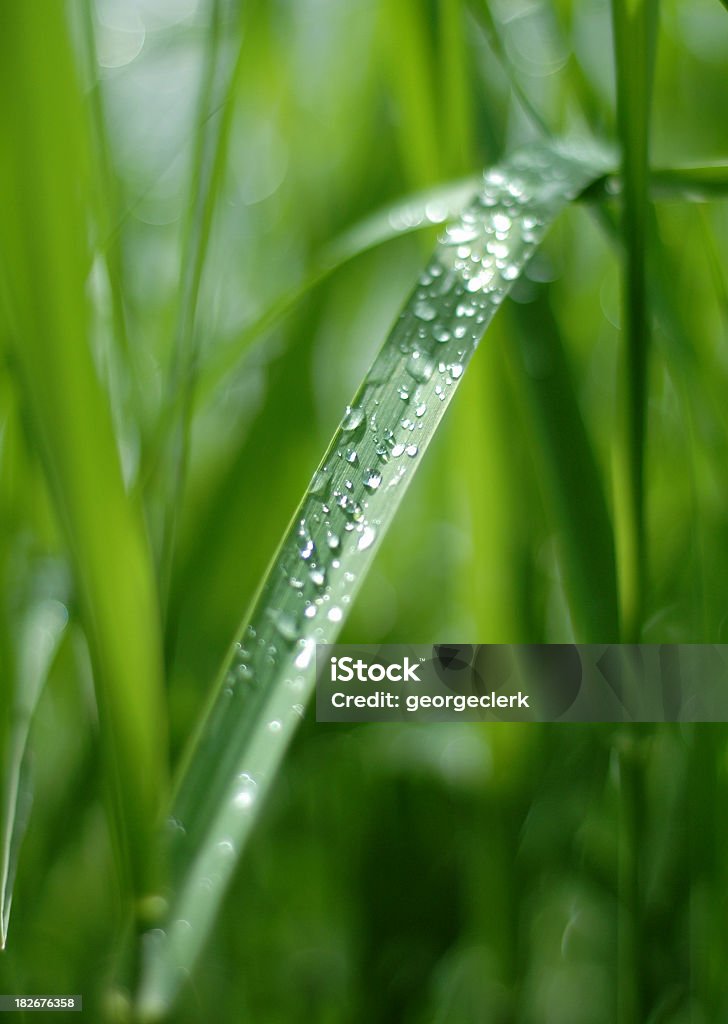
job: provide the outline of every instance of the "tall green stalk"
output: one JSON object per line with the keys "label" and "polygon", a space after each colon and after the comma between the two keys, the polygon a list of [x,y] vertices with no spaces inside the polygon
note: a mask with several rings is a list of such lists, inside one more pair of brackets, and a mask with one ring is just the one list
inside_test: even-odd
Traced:
{"label": "tall green stalk", "polygon": [[[213,1],[204,71],[197,111],[197,133],[193,154],[191,200],[180,272],[180,296],[168,388],[168,408],[178,412],[170,424],[169,449],[169,478],[163,513],[160,567],[162,607],[166,611],[179,512],[184,496],[190,448],[200,342],[197,321],[198,303],[216,206],[223,185],[234,105],[235,90],[242,65],[242,42],[225,81],[223,6],[220,0]],[[213,109],[218,98],[222,96],[222,111]]]}
{"label": "tall green stalk", "polygon": [[28,432],[43,468],[56,519],[69,553],[79,608],[92,655],[112,830],[124,896],[142,897],[155,892],[160,880],[156,832],[166,779],[166,709],[163,702],[161,644],[156,585],[141,509],[125,490],[108,395],[100,381],[90,337],[87,283],[92,261],[85,195],[90,176],[88,116],[77,77],[64,3],[50,0],[46,4],[10,5],[4,10],[0,47],[0,120],[5,128],[0,141],[0,310],[14,379]]}
{"label": "tall green stalk", "polygon": [[612,0],[617,89],[617,119],[621,150],[621,169],[623,185],[622,230],[625,252],[623,271],[624,346],[622,355],[621,442],[617,455],[617,511],[623,631],[623,640],[638,641],[644,612],[647,565],[645,522],[645,457],[647,414],[648,360],[651,346],[651,326],[647,290],[647,262],[649,207],[649,131],[656,38],[658,0]]}

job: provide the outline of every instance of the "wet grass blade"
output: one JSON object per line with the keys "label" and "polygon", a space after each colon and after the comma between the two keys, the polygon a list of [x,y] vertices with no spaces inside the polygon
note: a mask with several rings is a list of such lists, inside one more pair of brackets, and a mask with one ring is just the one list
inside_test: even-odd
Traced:
{"label": "wet grass blade", "polygon": [[544,145],[522,153],[487,174],[480,192],[459,219],[446,228],[426,271],[349,407],[276,555],[196,737],[182,763],[169,825],[173,876],[169,913],[162,927],[144,935],[139,1011],[143,1019],[158,1019],[166,1013],[206,939],[234,867],[312,689],[316,644],[336,638],[367,570],[483,333],[556,214],[600,173],[601,159]]}
{"label": "wet grass blade", "polygon": [[87,280],[91,265],[84,194],[89,178],[87,114],[78,84],[63,2],[51,0],[46,4],[7,8],[0,43],[0,118],[5,128],[0,143],[0,296],[9,358],[21,398],[23,415],[42,464],[59,525],[69,548],[81,614],[91,648],[111,811],[110,820],[125,895],[143,896],[158,885],[155,838],[166,775],[166,725],[161,676],[161,633],[152,564],[141,512],[125,491],[107,394],[100,383],[89,338]]}

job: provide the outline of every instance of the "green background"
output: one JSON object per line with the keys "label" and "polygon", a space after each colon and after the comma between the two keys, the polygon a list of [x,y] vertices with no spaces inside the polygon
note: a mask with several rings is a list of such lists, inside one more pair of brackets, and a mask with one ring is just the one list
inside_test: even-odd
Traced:
{"label": "green background", "polygon": [[[473,174],[544,132],[618,139],[611,12],[602,0],[465,4],[459,0],[270,0],[238,5],[175,0],[8,3],[0,16],[2,286],[0,312],[0,653],[6,738],[28,680],[49,675],[30,733],[35,798],[19,862],[7,949],[0,956],[0,989],[20,993],[84,993],[88,1020],[125,1016],[130,892],[152,892],[160,869],[144,852],[161,780],[179,758],[237,628],[325,446],[433,247],[433,229],[391,239],[338,269],[267,330],[247,329],[316,270],[325,245],[363,217],[408,194]],[[725,835],[728,753],[725,726],[402,725],[318,726],[308,711],[173,1021],[545,1024],[712,1024],[728,1015]],[[491,328],[370,572],[340,640],[355,643],[728,642],[725,584],[728,568],[726,211],[722,170],[655,181],[642,208],[651,347],[644,412],[646,582],[637,612],[624,611],[620,636],[578,632],[585,604],[606,591],[611,533],[582,536],[574,510],[603,492],[611,522],[620,521],[621,354],[635,300],[635,256],[625,283],[620,235],[610,228],[622,207],[608,192],[566,211]],[[724,159],[728,14],[716,0],[665,0],[660,11],[649,154],[654,168],[718,164]],[[63,630],[48,671],[32,666],[38,603]],[[639,41],[621,98],[635,110],[646,104]],[[586,590],[569,591],[563,570],[576,549]],[[195,384],[186,431],[170,429],[186,399],[190,371]],[[109,803],[128,832],[124,840],[106,822]]]}

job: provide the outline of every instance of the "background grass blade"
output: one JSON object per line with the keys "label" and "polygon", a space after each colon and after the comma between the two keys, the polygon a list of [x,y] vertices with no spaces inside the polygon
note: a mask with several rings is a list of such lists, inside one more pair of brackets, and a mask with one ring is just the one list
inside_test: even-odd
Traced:
{"label": "background grass blade", "polygon": [[131,890],[141,896],[159,882],[154,852],[158,810],[165,779],[166,735],[162,696],[159,616],[151,560],[140,512],[125,493],[107,396],[100,385],[89,341],[86,283],[91,264],[82,190],[88,174],[86,114],[76,77],[63,3],[52,0],[45,5],[7,8],[0,45],[0,116],[7,130],[0,145],[0,191],[4,207],[0,219],[0,292],[6,317],[9,352],[34,446],[41,457],[57,515],[71,552],[79,600],[92,651],[116,846]]}
{"label": "background grass blade", "polygon": [[623,413],[624,442],[618,455],[617,502],[618,540],[624,639],[630,641],[638,640],[644,609],[646,570],[644,491],[648,360],[650,348],[651,327],[647,295],[647,259],[649,174],[648,163],[650,115],[658,5],[656,0],[613,0],[612,6],[617,88],[617,122],[622,151],[623,206],[622,227],[626,255],[623,284],[625,316],[624,330]]}
{"label": "background grass blade", "polygon": [[707,201],[713,198],[725,198],[728,194],[728,164],[715,163],[671,168],[653,168],[650,172],[650,189],[653,199],[679,199],[696,201]]}
{"label": "background grass blade", "polygon": [[194,962],[210,928],[235,863],[286,746],[300,718],[312,686],[316,644],[336,637],[366,572],[482,334],[555,215],[599,173],[599,165],[556,148],[535,147],[488,173],[479,196],[444,233],[434,256],[400,318],[347,411],[276,556],[196,740],[183,763],[171,820],[173,883],[169,916],[164,928],[146,934],[139,1005],[143,1019],[159,1017],[169,1008],[183,977]]}
{"label": "background grass blade", "polygon": [[[529,428],[537,475],[550,522],[555,530],[571,624],[577,642],[619,642],[619,613],[613,531],[599,468],[581,411],[554,315],[545,296],[540,294],[533,302],[515,306],[510,313],[516,322],[515,343],[508,351],[514,387]],[[563,460],[564,449],[571,451],[568,463]]]}
{"label": "background grass blade", "polygon": [[179,416],[172,424],[169,446],[169,484],[166,488],[161,540],[160,579],[163,605],[166,611],[169,584],[175,545],[178,512],[184,497],[197,373],[196,366],[200,346],[197,325],[197,307],[216,206],[224,178],[234,105],[234,97],[242,65],[243,53],[242,44],[238,45],[236,59],[230,62],[228,52],[230,44],[224,37],[222,0],[213,0],[207,51],[198,107],[198,125],[192,174],[192,200],[180,276],[180,297],[169,381],[169,402],[179,408]]}
{"label": "background grass blade", "polygon": [[17,677],[11,713],[11,728],[3,769],[2,818],[0,825],[0,949],[4,949],[7,939],[13,888],[19,852],[32,801],[32,787],[28,759],[28,739],[34,712],[63,634],[68,618],[65,607],[56,600],[45,600],[37,603],[28,613],[22,627],[17,662]]}
{"label": "background grass blade", "polygon": [[529,119],[543,135],[549,137],[552,133],[545,119],[541,113],[534,105],[522,85],[520,78],[515,72],[509,59],[499,30],[491,10],[490,0],[469,0],[469,4],[473,17],[479,25],[485,36],[491,51],[496,58],[508,80],[514,96]]}
{"label": "background grass blade", "polygon": [[238,365],[242,357],[253,342],[275,326],[314,288],[347,263],[371,249],[408,233],[430,229],[459,214],[478,186],[478,177],[472,176],[452,183],[428,188],[399,200],[367,216],[327,244],[314,259],[312,268],[302,282],[286,291],[229,342],[210,355],[200,370],[195,392],[197,400],[201,406],[224,382],[226,375]]}

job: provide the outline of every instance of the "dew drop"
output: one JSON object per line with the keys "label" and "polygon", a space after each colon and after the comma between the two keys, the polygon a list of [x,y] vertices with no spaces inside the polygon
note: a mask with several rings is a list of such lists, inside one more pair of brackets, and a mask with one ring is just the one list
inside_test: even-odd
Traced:
{"label": "dew drop", "polygon": [[478,234],[477,229],[473,226],[463,223],[458,223],[447,226],[443,240],[444,244],[459,245],[475,240]]}
{"label": "dew drop", "polygon": [[296,623],[293,616],[285,612],[278,610],[272,610],[268,613],[276,630],[284,640],[291,641],[295,640],[298,634]]}
{"label": "dew drop", "polygon": [[345,415],[341,425],[342,432],[352,432],[358,428],[364,420],[365,416],[364,410],[358,406],[347,407]]}
{"label": "dew drop", "polygon": [[312,479],[309,489],[311,494],[319,496],[323,495],[326,492],[328,484],[328,474],[322,470],[317,470]]}
{"label": "dew drop", "polygon": [[493,215],[492,221],[494,229],[498,232],[506,233],[510,230],[511,224],[511,218],[504,213],[498,212]]}
{"label": "dew drop", "polygon": [[509,254],[509,248],[504,242],[489,242],[487,246],[488,251],[495,259],[506,259]]}
{"label": "dew drop", "polygon": [[376,537],[376,532],[373,527],[368,526],[364,528],[357,544],[358,550],[364,550],[370,547],[373,543]]}
{"label": "dew drop", "polygon": [[414,309],[415,316],[424,321],[429,322],[435,319],[436,315],[436,310],[433,305],[425,300],[420,300],[415,304]]}
{"label": "dew drop", "polygon": [[332,622],[341,622],[343,615],[342,610],[338,607],[332,607],[327,614],[327,618]]}
{"label": "dew drop", "polygon": [[280,720],[275,719],[268,722],[268,730],[272,733],[279,733],[282,727]]}
{"label": "dew drop", "polygon": [[406,447],[406,454],[411,458],[416,456],[418,452],[418,448],[416,444],[411,444]]}
{"label": "dew drop", "polygon": [[420,418],[425,414],[426,410],[426,405],[423,403],[416,407],[415,412],[416,417]]}
{"label": "dew drop", "polygon": [[433,329],[433,336],[437,342],[441,343],[445,343],[449,341],[451,337],[450,332],[445,328],[441,326],[438,326]]}
{"label": "dew drop", "polygon": [[316,587],[323,587],[325,583],[326,579],[324,570],[319,567],[313,567],[309,573],[309,577]]}
{"label": "dew drop", "polygon": [[487,288],[492,281],[494,276],[493,270],[489,268],[483,267],[479,273],[468,281],[466,286],[468,291],[472,293],[478,292]]}
{"label": "dew drop", "polygon": [[370,469],[366,472],[364,480],[364,485],[366,489],[373,492],[378,489],[383,478],[379,472]]}
{"label": "dew drop", "polygon": [[397,458],[401,456],[405,450],[405,446],[401,443],[397,443],[392,449],[391,453],[393,458]]}
{"label": "dew drop", "polygon": [[449,370],[451,377],[455,380],[459,379],[462,375],[463,371],[463,366],[458,363],[453,363]]}
{"label": "dew drop", "polygon": [[415,351],[411,353],[406,365],[406,369],[410,376],[418,382],[423,383],[429,380],[432,375],[433,369],[433,362],[425,356],[419,351]]}
{"label": "dew drop", "polygon": [[311,639],[300,640],[301,648],[302,648],[294,663],[297,668],[304,669],[308,667],[315,652],[315,642]]}
{"label": "dew drop", "polygon": [[244,772],[238,776],[237,790],[233,799],[234,806],[240,809],[247,809],[255,802],[257,785],[253,778],[248,773]]}

